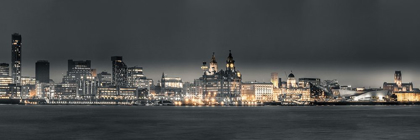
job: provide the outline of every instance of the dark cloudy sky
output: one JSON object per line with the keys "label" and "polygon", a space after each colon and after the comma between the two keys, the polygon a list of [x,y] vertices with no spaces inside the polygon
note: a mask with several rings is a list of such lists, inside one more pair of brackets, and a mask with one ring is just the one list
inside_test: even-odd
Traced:
{"label": "dark cloudy sky", "polygon": [[284,1],[214,0],[210,1],[194,0],[183,1],[165,0],[145,1],[125,0],[36,0],[0,0],[0,62],[10,63],[11,34],[17,32],[22,34],[23,42],[22,54],[23,68],[23,75],[34,76],[34,68],[36,60],[48,60],[51,64],[51,77],[56,81],[61,81],[62,74],[66,72],[67,59],[84,60],[92,60],[92,66],[99,71],[111,71],[110,57],[114,55],[122,55],[126,64],[130,66],[143,66],[145,75],[157,81],[163,71],[170,76],[182,77],[185,81],[191,81],[201,75],[200,67],[203,60],[209,62],[212,52],[215,52],[220,68],[224,68],[228,50],[232,50],[237,69],[243,73],[244,81],[269,81],[271,72],[278,72],[282,79],[286,78],[284,73],[293,70],[296,77],[317,77],[323,79],[336,79],[344,85],[380,87],[384,81],[393,82],[393,74],[395,70],[402,70],[403,82],[413,82],[417,88],[420,83],[419,49],[420,43],[420,1],[416,0],[393,1],[385,0],[330,0],[314,1],[292,0]]}

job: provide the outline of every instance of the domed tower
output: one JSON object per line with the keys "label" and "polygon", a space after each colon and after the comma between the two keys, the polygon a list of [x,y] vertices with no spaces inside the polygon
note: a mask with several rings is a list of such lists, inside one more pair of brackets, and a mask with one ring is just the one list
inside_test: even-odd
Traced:
{"label": "domed tower", "polygon": [[288,75],[287,82],[287,88],[292,88],[296,87],[296,80],[294,74],[292,72]]}
{"label": "domed tower", "polygon": [[231,50],[229,50],[229,56],[227,58],[226,70],[235,71],[235,66],[234,64],[235,60],[234,62],[233,57],[231,53]]}
{"label": "domed tower", "polygon": [[213,53],[209,66],[210,64],[209,71],[209,75],[212,75],[216,73],[217,71],[218,66],[217,68],[217,62],[215,57],[215,53],[213,51]]}

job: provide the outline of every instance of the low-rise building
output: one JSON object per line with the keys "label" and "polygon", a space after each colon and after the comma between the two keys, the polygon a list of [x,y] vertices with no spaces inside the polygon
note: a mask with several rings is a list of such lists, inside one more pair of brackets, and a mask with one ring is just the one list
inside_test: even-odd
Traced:
{"label": "low-rise building", "polygon": [[397,91],[393,93],[397,96],[397,101],[400,102],[416,102],[420,101],[420,91]]}

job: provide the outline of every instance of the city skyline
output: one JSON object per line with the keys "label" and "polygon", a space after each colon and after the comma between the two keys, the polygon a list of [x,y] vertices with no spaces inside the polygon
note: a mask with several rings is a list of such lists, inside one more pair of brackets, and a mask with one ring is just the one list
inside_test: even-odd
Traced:
{"label": "city skyline", "polygon": [[0,135],[2,139],[211,139],[419,139],[420,95],[420,54],[420,0],[190,0],[0,0],[0,73]]}
{"label": "city skyline", "polygon": [[[88,1],[81,5],[79,1],[39,1],[35,2],[21,1],[2,1],[0,8],[2,21],[11,21],[1,23],[0,45],[1,49],[0,57],[1,63],[10,63],[10,34],[17,32],[23,36],[22,63],[22,76],[35,76],[35,63],[39,60],[49,60],[51,77],[56,82],[60,81],[66,71],[66,63],[67,59],[80,60],[92,60],[92,66],[98,73],[104,70],[111,73],[109,58],[113,56],[123,56],[127,66],[140,66],[144,68],[144,74],[157,81],[163,72],[171,76],[178,77],[191,82],[201,74],[200,68],[202,61],[209,62],[214,51],[219,62],[225,61],[229,50],[233,51],[237,67],[244,76],[243,81],[258,81],[269,82],[271,72],[277,72],[283,80],[292,69],[297,78],[319,78],[323,80],[337,79],[342,85],[352,85],[356,87],[381,87],[384,81],[392,82],[393,78],[389,75],[398,70],[403,71],[405,76],[404,81],[411,81],[415,84],[420,82],[419,66],[415,65],[420,58],[416,53],[418,44],[418,16],[417,1],[406,1],[402,2],[386,1],[375,2],[355,1],[333,2],[335,1],[313,3],[309,1],[291,2],[263,2],[243,1],[239,3],[232,1],[219,3],[187,1],[180,3],[135,2],[131,1],[117,2],[112,1],[94,2]],[[20,11],[14,11],[7,5],[20,5]],[[94,5],[99,6],[94,10],[89,9]],[[232,6],[238,7],[232,10]],[[75,9],[70,6],[79,7]]]}

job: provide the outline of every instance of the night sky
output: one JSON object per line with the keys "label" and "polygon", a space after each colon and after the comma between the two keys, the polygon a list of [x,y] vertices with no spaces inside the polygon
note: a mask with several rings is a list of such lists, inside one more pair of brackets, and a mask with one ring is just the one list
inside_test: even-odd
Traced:
{"label": "night sky", "polygon": [[92,60],[92,67],[97,69],[98,73],[102,71],[111,71],[111,56],[121,55],[128,66],[142,66],[146,76],[157,81],[162,72],[174,77],[181,77],[185,81],[192,81],[202,75],[200,68],[202,61],[210,61],[212,52],[216,53],[219,69],[224,67],[230,49],[236,62],[236,69],[241,71],[244,81],[270,81],[270,72],[278,72],[283,81],[291,70],[297,78],[310,77],[325,79],[336,79],[343,85],[380,87],[385,82],[393,82],[393,74],[395,70],[402,70],[403,82],[413,82],[415,87],[420,87],[420,68],[419,64],[420,56],[420,1],[416,0],[393,1],[381,0],[376,1],[370,0],[339,0],[307,1],[297,0],[282,1],[216,0],[208,1],[196,0],[182,1],[166,0],[142,1],[128,0],[124,1],[88,0],[36,0],[0,0],[0,62],[11,63],[11,34],[18,31],[22,36],[22,57],[23,75],[35,76],[35,61],[47,59],[50,63],[51,78],[59,83],[67,68],[67,59],[82,60]]}

